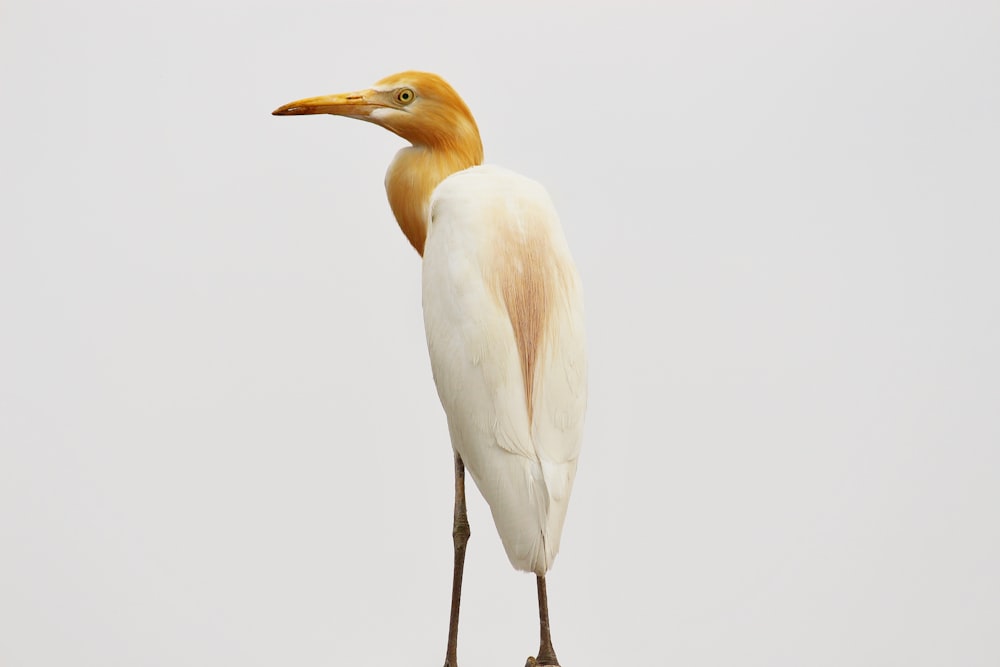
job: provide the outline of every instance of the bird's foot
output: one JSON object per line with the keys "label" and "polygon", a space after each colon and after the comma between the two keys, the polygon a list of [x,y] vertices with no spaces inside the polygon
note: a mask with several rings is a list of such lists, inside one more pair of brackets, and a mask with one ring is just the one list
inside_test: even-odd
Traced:
{"label": "bird's foot", "polygon": [[561,667],[553,655],[551,660],[541,659],[537,659],[533,656],[529,656],[524,667]]}

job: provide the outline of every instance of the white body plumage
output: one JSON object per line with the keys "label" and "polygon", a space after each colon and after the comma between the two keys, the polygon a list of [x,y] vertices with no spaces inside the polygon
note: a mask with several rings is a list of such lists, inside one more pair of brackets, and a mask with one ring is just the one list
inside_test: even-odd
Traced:
{"label": "white body plumage", "polygon": [[432,194],[423,265],[423,304],[427,341],[437,390],[448,419],[451,441],[489,505],[508,557],[515,568],[544,575],[557,554],[580,451],[586,399],[586,364],[582,298],[579,280],[552,202],[539,183],[494,166],[479,166],[455,173],[442,181]]}

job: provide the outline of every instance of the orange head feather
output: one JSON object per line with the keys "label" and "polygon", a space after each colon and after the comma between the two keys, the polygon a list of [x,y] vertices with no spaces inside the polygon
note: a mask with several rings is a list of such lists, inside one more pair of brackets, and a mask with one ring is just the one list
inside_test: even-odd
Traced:
{"label": "orange head feather", "polygon": [[430,196],[436,186],[450,174],[483,163],[483,149],[476,122],[464,101],[446,81],[436,74],[414,71],[406,71],[383,78],[371,88],[354,92],[307,98],[287,104],[274,111],[274,115],[328,114],[345,116],[378,124],[410,142],[412,147],[401,151],[390,166],[386,179],[387,194],[394,214],[402,230],[416,250],[422,254],[428,224]]}

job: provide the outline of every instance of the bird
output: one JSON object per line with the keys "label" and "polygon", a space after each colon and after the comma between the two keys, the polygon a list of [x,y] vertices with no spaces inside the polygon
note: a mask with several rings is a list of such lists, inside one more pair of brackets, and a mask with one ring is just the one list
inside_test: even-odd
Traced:
{"label": "bird", "polygon": [[435,386],[447,419],[454,460],[455,494],[453,521],[454,570],[445,667],[457,667],[458,624],[466,549],[471,533],[466,508],[465,473],[467,469],[488,505],[507,556],[514,568],[536,575],[540,639],[537,656],[528,656],[527,665],[559,665],[551,638],[546,577],[557,555],[580,454],[587,401],[587,361],[581,281],[552,199],[540,183],[509,170],[486,163],[478,126],[468,106],[449,83],[433,72],[405,71],[383,78],[365,90],[300,99],[273,110],[275,116],[326,114],[366,121],[391,131],[410,144],[397,152],[386,173],[385,185],[389,206],[404,236],[422,258],[422,302],[426,338]]}

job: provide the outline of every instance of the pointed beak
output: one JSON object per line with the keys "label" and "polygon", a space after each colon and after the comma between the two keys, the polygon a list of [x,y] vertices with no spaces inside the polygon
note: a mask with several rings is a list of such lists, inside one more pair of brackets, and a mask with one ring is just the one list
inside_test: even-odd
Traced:
{"label": "pointed beak", "polygon": [[272,115],[279,116],[322,114],[337,115],[367,120],[370,115],[375,109],[387,106],[382,100],[382,95],[379,91],[369,90],[363,90],[354,92],[312,97],[299,100],[286,104],[273,111]]}

